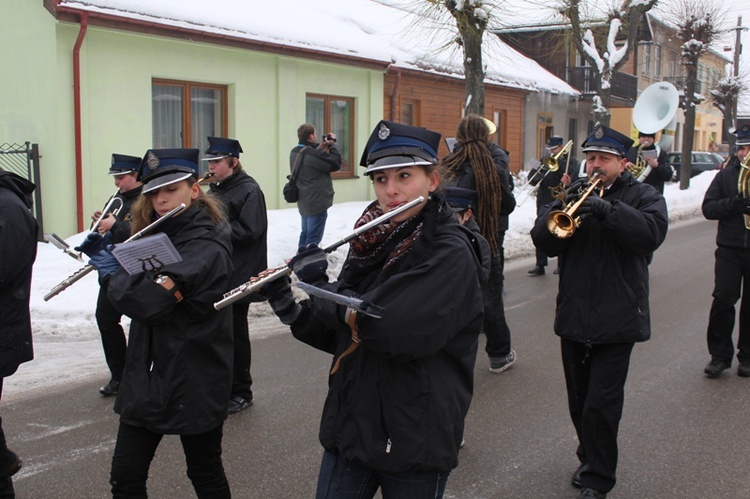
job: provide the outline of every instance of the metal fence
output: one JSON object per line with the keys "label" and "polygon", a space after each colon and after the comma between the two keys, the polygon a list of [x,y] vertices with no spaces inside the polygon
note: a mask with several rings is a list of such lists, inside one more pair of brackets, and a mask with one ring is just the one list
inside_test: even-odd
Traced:
{"label": "metal fence", "polygon": [[44,232],[43,228],[42,203],[40,173],[40,157],[38,144],[32,144],[27,141],[22,144],[14,143],[3,143],[0,147],[0,169],[12,172],[24,178],[29,180],[35,184],[33,213],[37,220],[39,227],[38,239],[42,242]]}

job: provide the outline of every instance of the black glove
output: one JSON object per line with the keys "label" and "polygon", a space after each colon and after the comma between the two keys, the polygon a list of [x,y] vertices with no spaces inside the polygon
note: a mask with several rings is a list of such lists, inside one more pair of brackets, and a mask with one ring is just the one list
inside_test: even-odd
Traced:
{"label": "black glove", "polygon": [[588,183],[589,179],[586,177],[582,177],[571,183],[571,185],[566,188],[566,195],[565,199],[564,204],[567,205],[576,200],[580,197],[582,191],[584,186]]}
{"label": "black glove", "polygon": [[732,206],[734,210],[743,214],[750,214],[750,198],[746,198],[739,196],[732,199]]}
{"label": "black glove", "polygon": [[590,215],[602,220],[607,217],[612,208],[612,205],[609,201],[605,200],[597,195],[591,194],[581,204],[576,213],[584,218]]}
{"label": "black glove", "polygon": [[306,283],[313,284],[320,282],[321,280],[328,281],[326,273],[328,265],[327,258],[324,250],[315,245],[307,245],[309,246],[299,248],[298,254],[289,261],[288,265],[300,280]]}
{"label": "black glove", "polygon": [[111,232],[108,232],[103,236],[96,232],[91,232],[80,245],[75,247],[74,250],[85,253],[87,256],[92,257],[104,250],[109,246],[112,238]]}
{"label": "black glove", "polygon": [[262,292],[268,297],[268,301],[272,309],[283,324],[289,325],[293,323],[302,311],[302,307],[298,304],[294,298],[290,284],[291,280],[289,277],[285,276],[272,281],[262,286]]}

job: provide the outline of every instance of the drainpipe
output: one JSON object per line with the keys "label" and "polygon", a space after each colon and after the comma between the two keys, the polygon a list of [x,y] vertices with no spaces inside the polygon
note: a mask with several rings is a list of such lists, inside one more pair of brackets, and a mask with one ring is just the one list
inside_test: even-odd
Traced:
{"label": "drainpipe", "polygon": [[395,80],[394,87],[391,94],[390,101],[390,120],[396,122],[400,122],[398,110],[398,97],[401,78],[401,69],[393,67],[390,64],[386,71],[386,73],[391,70],[395,72]]}
{"label": "drainpipe", "polygon": [[86,34],[88,25],[88,14],[84,12],[80,16],[80,28],[78,36],[73,49],[73,81],[74,103],[74,123],[75,145],[75,164],[76,198],[77,226],[77,231],[81,233],[84,229],[83,205],[82,138],[81,111],[80,66],[80,50]]}

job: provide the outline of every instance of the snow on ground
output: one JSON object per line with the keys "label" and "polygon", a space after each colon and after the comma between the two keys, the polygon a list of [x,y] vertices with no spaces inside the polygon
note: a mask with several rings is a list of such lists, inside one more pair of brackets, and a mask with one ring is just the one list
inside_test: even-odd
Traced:
{"label": "snow on ground", "polygon": [[[31,304],[32,324],[34,336],[35,359],[21,366],[18,372],[4,381],[3,398],[22,396],[55,385],[75,382],[85,379],[100,378],[104,383],[108,376],[94,315],[98,290],[96,273],[91,273],[60,294],[45,302],[42,297],[54,286],[84,265],[49,244],[40,243],[33,274]],[[284,261],[294,255],[299,234],[300,222],[297,208],[269,211],[268,260],[271,267],[282,265]],[[692,179],[689,189],[681,191],[676,183],[668,184],[664,192],[670,209],[670,222],[701,217],[700,207],[705,191],[716,172],[706,172]],[[532,255],[534,251],[529,232],[535,218],[535,199],[529,198],[510,215],[510,227],[505,239],[505,259],[512,260]],[[334,205],[330,210],[322,246],[328,246],[351,232],[353,224],[369,202],[349,202]],[[270,334],[268,325],[277,325],[276,320],[266,302],[251,305],[250,318],[251,338],[259,339]],[[340,270],[348,245],[343,245],[329,256],[329,275],[333,278]],[[85,232],[66,239],[71,246],[75,246],[86,236]],[[524,199],[523,188],[516,188],[516,198]],[[127,331],[127,317],[123,322]]]}

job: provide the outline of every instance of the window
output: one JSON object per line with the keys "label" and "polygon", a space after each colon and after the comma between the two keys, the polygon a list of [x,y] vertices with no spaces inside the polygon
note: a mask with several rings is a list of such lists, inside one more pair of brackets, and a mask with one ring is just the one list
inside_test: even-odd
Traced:
{"label": "window", "polygon": [[569,120],[568,133],[568,140],[572,140],[575,142],[577,141],[578,125],[578,120],[574,118],[570,118]]}
{"label": "window", "polygon": [[673,51],[670,51],[669,66],[669,75],[670,77],[674,77],[678,76],[678,70],[679,66],[677,62],[677,53]]}
{"label": "window", "polygon": [[354,176],[353,165],[356,164],[353,157],[354,151],[354,98],[309,94],[306,98],[306,121],[314,125],[319,139],[325,134],[331,132],[337,135],[337,147],[342,157],[343,162],[341,171],[332,173],[333,178],[348,178]]}
{"label": "window", "polygon": [[[206,136],[227,136],[227,86],[154,79],[152,83],[152,148],[197,148],[202,151],[207,144]],[[201,168],[205,169],[206,165],[201,164]]]}
{"label": "window", "polygon": [[411,126],[419,126],[419,107],[417,101],[406,99],[402,99],[401,110],[400,123]]}
{"label": "window", "polygon": [[491,140],[501,147],[504,147],[505,143],[505,115],[506,115],[504,111],[493,111],[493,123],[496,125],[497,129],[496,133],[490,137],[490,141]]}
{"label": "window", "polygon": [[661,76],[661,46],[655,44],[653,54],[653,66],[654,70],[653,74],[658,77]]}
{"label": "window", "polygon": [[642,73],[649,75],[651,71],[651,44],[643,44],[643,66]]}

